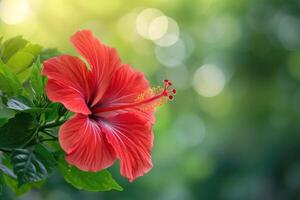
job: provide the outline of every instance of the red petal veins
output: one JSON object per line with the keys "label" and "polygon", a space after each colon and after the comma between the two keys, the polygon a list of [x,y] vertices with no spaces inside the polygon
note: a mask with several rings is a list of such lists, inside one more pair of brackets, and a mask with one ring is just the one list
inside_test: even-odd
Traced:
{"label": "red petal veins", "polygon": [[137,95],[149,89],[149,84],[145,77],[143,73],[134,70],[128,65],[123,65],[122,67],[118,68],[111,81],[109,86],[106,91],[101,101],[104,104],[114,104],[129,103],[135,101],[137,97]]}
{"label": "red petal veins", "polygon": [[61,146],[66,153],[66,159],[70,164],[74,165],[80,169],[86,171],[99,171],[108,167],[112,165],[116,158],[116,154],[112,147],[107,141],[105,134],[101,129],[100,124],[95,121],[90,119],[86,116],[78,114],[73,118],[62,125],[59,131],[59,141]]}
{"label": "red petal veins", "polygon": [[48,60],[43,63],[44,67],[42,73],[48,77],[48,81],[46,89],[47,95],[51,101],[63,103],[65,107],[74,112],[85,114],[90,114],[91,112],[87,106],[87,101],[88,103],[90,97],[90,93],[88,81],[89,72],[87,69],[85,64],[78,58],[71,56],[66,55],[62,55]]}
{"label": "red petal veins", "polygon": [[67,87],[59,82],[51,79],[49,79],[46,86],[46,92],[49,99],[54,102],[60,102],[68,109],[74,112],[89,115],[87,114],[91,114],[91,110],[87,107],[85,99],[81,96],[83,95],[78,91],[70,87]]}
{"label": "red petal veins", "polygon": [[152,130],[151,123],[148,123],[146,119],[132,113],[124,113],[108,119],[108,122],[103,124],[102,127],[106,134],[107,139],[114,149],[120,162],[120,167],[121,175],[128,178],[130,182],[138,177],[143,175],[149,171],[152,167],[151,154],[151,150],[153,143],[153,134]]}
{"label": "red petal veins", "polygon": [[[139,95],[150,89],[149,83],[145,77],[143,73],[133,70],[130,65],[124,65],[117,69],[110,83],[101,100],[95,106],[94,111],[97,112],[97,109],[112,107],[123,105],[136,102]],[[139,106],[131,108],[118,110],[115,113],[134,112],[148,118],[149,121],[154,122],[154,118],[153,111],[149,110],[145,111]]]}
{"label": "red petal veins", "polygon": [[121,66],[121,61],[117,52],[116,49],[107,46],[102,44],[98,39],[94,37],[91,31],[87,30],[77,31],[71,38],[71,41],[79,53],[87,60],[91,67],[92,73],[91,77],[93,81],[94,85],[94,93],[93,102],[90,104],[93,105],[97,102],[102,98],[103,94],[108,86],[115,71],[117,67]]}

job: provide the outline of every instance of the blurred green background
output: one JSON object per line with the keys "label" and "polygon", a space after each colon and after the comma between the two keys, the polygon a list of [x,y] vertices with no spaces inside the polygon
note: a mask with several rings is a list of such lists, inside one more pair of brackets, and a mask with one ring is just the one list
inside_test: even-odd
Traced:
{"label": "blurred green background", "polygon": [[[126,190],[122,192],[92,193],[75,190],[64,182],[63,178],[55,172],[42,190],[35,190],[19,198],[25,200],[61,200],[82,199],[153,200],[279,200],[300,199],[300,14],[300,2],[296,0],[141,0],[122,1],[118,0],[102,1],[98,0],[1,0],[0,4],[0,33],[10,37],[21,34],[27,39],[47,47],[56,47],[65,53],[76,54],[69,41],[69,37],[78,29],[90,29],[105,43],[118,49],[123,61],[144,72],[154,86],[160,85],[165,78],[172,80],[178,91],[175,100],[159,108],[156,114],[155,134],[156,138],[153,153],[154,168],[151,172],[130,184],[119,175],[119,170],[117,165],[110,169],[114,176]],[[11,194],[11,199],[18,198]]]}

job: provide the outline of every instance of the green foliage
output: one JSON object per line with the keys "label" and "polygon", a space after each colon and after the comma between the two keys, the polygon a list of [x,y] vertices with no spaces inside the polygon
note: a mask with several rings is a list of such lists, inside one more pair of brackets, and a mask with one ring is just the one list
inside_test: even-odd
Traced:
{"label": "green foliage", "polygon": [[31,114],[25,113],[17,113],[14,118],[9,119],[7,123],[2,127],[0,129],[0,148],[4,148],[5,149],[10,150],[24,146],[26,144],[33,138],[36,125],[34,121],[34,119]]}
{"label": "green foliage", "polygon": [[44,97],[45,95],[45,89],[46,81],[46,77],[42,76],[41,75],[41,71],[42,69],[41,64],[39,59],[37,59],[37,60],[32,66],[32,71],[30,79],[30,83],[32,87],[32,91],[34,96],[39,99]]}
{"label": "green foliage", "polygon": [[11,71],[9,67],[0,60],[0,90],[9,96],[18,95],[22,94],[23,88],[21,83],[18,79],[16,75]]}
{"label": "green foliage", "polygon": [[7,123],[10,118],[14,117],[15,113],[14,111],[5,107],[1,107],[0,110],[0,127],[1,127],[6,123]]}
{"label": "green foliage", "polygon": [[15,97],[9,98],[7,104],[8,108],[19,111],[22,111],[31,109],[33,106],[32,102],[31,102],[26,98],[23,96],[18,96],[20,97]]}
{"label": "green foliage", "polygon": [[1,195],[3,190],[4,184],[4,180],[1,170],[0,173],[0,195]]}
{"label": "green foliage", "polygon": [[67,182],[76,188],[80,190],[92,191],[94,192],[116,190],[121,191],[123,190],[121,186],[113,179],[111,175],[107,170],[103,170],[99,172],[88,172],[82,171],[77,168],[67,164],[65,160],[61,157],[58,162],[58,167],[60,172],[66,181]]}
{"label": "green foliage", "polygon": [[13,178],[11,179],[16,179],[17,178],[13,171],[8,167],[4,164],[2,163],[0,163],[0,169],[1,173],[2,173],[7,176]]}
{"label": "green foliage", "polygon": [[47,112],[52,112],[52,109],[48,108],[44,108],[36,107],[30,100],[23,96],[19,96],[17,97],[13,97],[8,99],[7,103],[7,107],[10,109],[17,111],[20,111],[33,114],[33,115],[38,114],[39,114]]}
{"label": "green foliage", "polygon": [[15,149],[12,153],[12,157],[11,161],[13,165],[13,168],[14,172],[17,176],[17,178],[19,186],[20,186],[24,184],[38,182],[44,179],[48,176],[48,172],[46,167],[45,166],[45,162],[47,154],[41,153],[39,155],[43,160],[42,162],[35,154],[35,152],[29,149]]}
{"label": "green foliage", "polygon": [[28,79],[31,74],[31,68],[32,64],[39,54],[41,52],[42,48],[41,46],[36,44],[32,44],[25,40],[20,36],[18,36],[8,40],[1,46],[1,50],[0,57],[6,65],[10,68],[12,73],[14,73],[20,82],[23,83]]}
{"label": "green foliage", "polygon": [[52,49],[54,48],[50,49],[45,49],[45,50],[41,52],[40,57],[41,62],[42,62],[50,58],[55,57],[61,54],[61,52],[56,49]]}
{"label": "green foliage", "polygon": [[30,69],[33,62],[40,52],[42,48],[41,46],[33,44],[28,44],[28,45],[23,48],[23,49],[19,51],[15,54],[8,60],[7,64],[17,76],[18,78],[21,82],[25,82],[29,77],[31,74],[31,69]]}
{"label": "green foliage", "polygon": [[47,170],[47,173],[50,174],[53,170],[53,169],[56,165],[56,161],[53,155],[44,145],[40,144],[39,144],[35,146],[34,153],[38,159],[42,162]]}
{"label": "green foliage", "polygon": [[11,157],[7,154],[6,153],[2,159],[2,164],[0,164],[0,169],[2,170],[5,184],[7,186],[18,196],[25,194],[33,188],[40,188],[45,182],[46,181],[41,181],[33,183],[29,183],[21,185],[18,182],[17,177],[12,170],[13,166],[11,163]]}
{"label": "green foliage", "polygon": [[52,110],[52,112],[49,112],[45,113],[45,120],[48,121],[52,121],[58,118],[59,116],[58,109],[59,111],[60,104],[56,103],[50,103],[48,106],[48,108]]}
{"label": "green foliage", "polygon": [[42,50],[42,46],[41,46],[37,44],[33,44],[29,43],[20,51],[22,52],[26,52],[32,55],[32,56],[36,58],[37,57],[38,57]]}
{"label": "green foliage", "polygon": [[7,62],[11,56],[12,56],[21,49],[25,47],[28,42],[21,37],[23,36],[17,36],[15,37],[10,39],[4,42],[2,46],[1,47],[0,58],[5,62]]}
{"label": "green foliage", "polygon": [[34,56],[31,54],[26,52],[20,51],[19,51],[10,58],[6,64],[12,69],[13,73],[18,74],[22,73],[28,66],[30,66],[34,59]]}
{"label": "green foliage", "polygon": [[33,188],[41,188],[45,182],[43,181],[38,182],[34,183],[25,184],[20,186],[17,180],[14,179],[10,177],[6,176],[4,176],[4,180],[6,185],[18,196],[20,196],[28,192]]}

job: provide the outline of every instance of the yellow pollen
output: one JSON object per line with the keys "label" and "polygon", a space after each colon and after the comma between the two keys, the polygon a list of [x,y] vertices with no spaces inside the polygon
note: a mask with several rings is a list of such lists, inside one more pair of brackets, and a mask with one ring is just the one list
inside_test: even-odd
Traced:
{"label": "yellow pollen", "polygon": [[[135,102],[141,102],[145,100],[161,94],[162,93],[164,89],[162,87],[158,86],[154,87],[152,87],[146,91],[145,91],[137,96]],[[167,96],[161,96],[161,97],[155,100],[141,106],[140,107],[141,110],[146,111],[150,111],[154,109],[155,107],[160,106],[169,100]]]}

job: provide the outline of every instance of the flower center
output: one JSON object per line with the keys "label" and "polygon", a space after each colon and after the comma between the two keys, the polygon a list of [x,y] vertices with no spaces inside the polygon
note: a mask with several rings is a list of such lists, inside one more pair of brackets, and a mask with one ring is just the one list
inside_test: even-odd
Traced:
{"label": "flower center", "polygon": [[93,113],[108,112],[118,110],[126,109],[134,107],[147,108],[155,107],[169,100],[173,100],[176,93],[176,89],[169,88],[173,85],[172,84],[169,80],[164,80],[164,85],[163,89],[155,88],[156,89],[151,89],[151,91],[140,94],[137,98],[137,101],[130,103],[119,105],[108,107],[100,107],[93,109]]}

